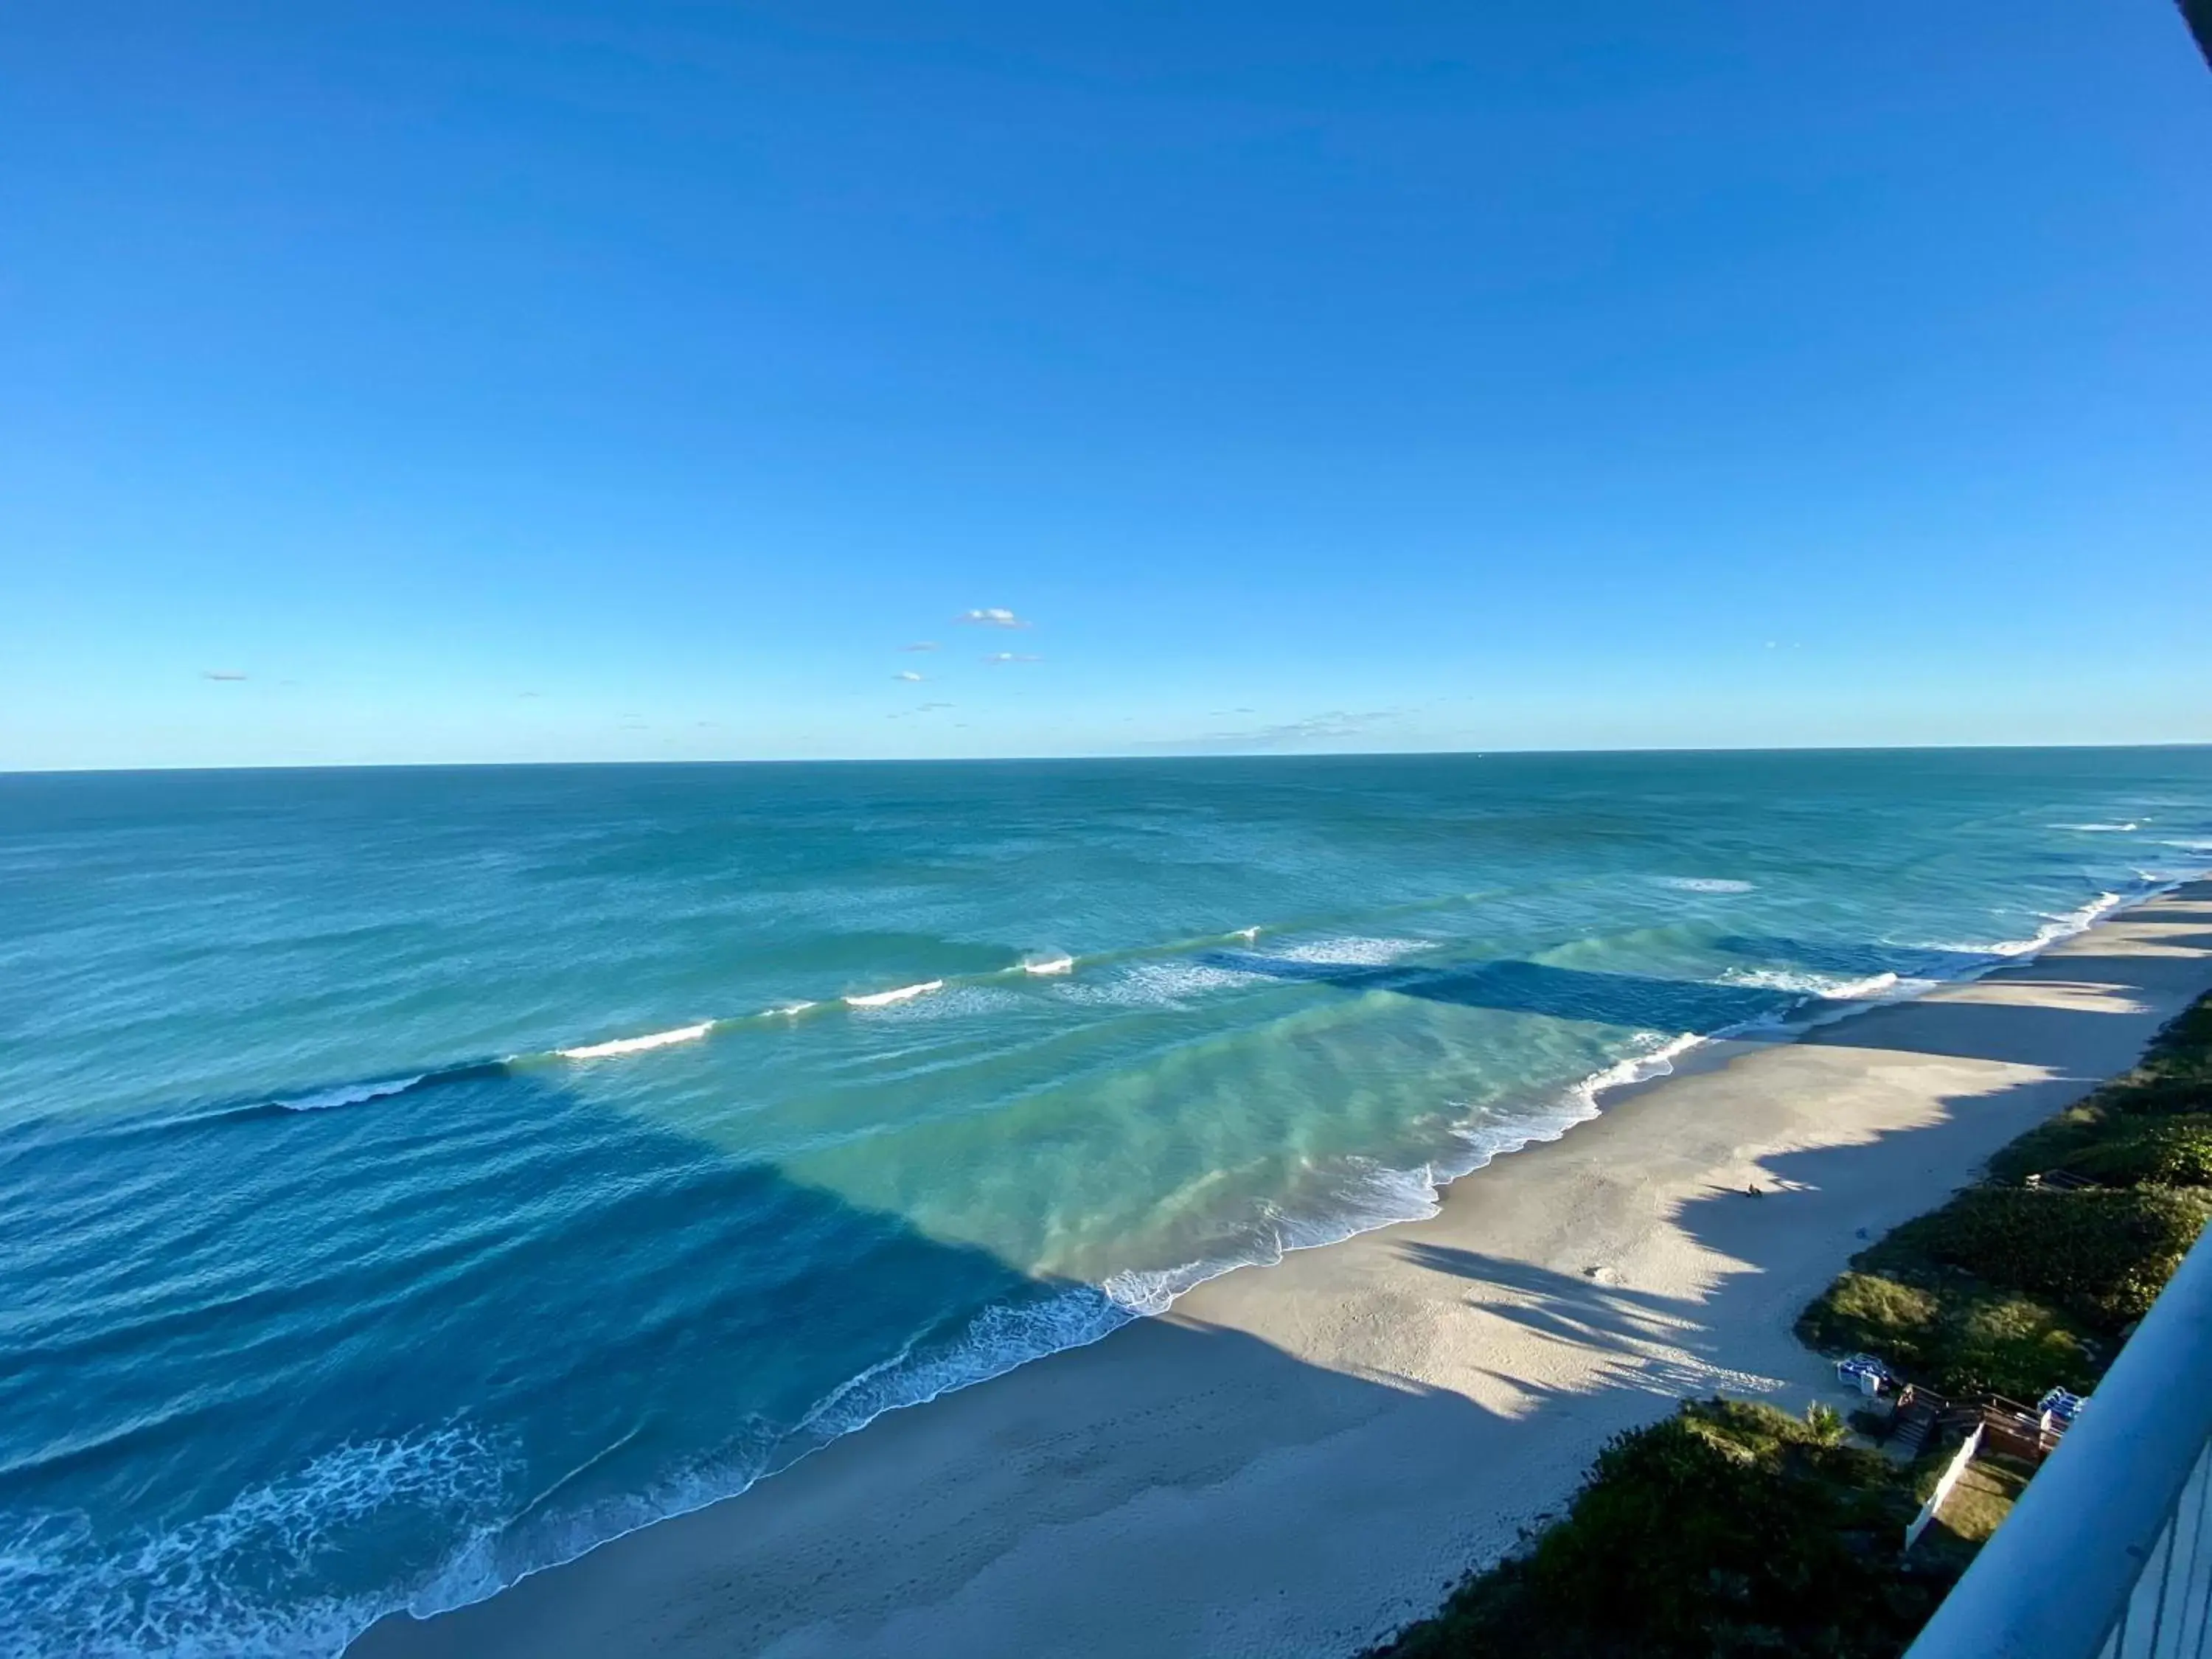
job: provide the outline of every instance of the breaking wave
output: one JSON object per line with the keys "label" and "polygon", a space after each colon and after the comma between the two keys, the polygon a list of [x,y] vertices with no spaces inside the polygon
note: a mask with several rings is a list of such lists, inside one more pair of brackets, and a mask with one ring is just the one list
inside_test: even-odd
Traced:
{"label": "breaking wave", "polygon": [[558,1057],[576,1061],[639,1053],[695,1041],[708,1036],[714,1024],[710,1020],[635,1037],[618,1039],[556,1050]]}
{"label": "breaking wave", "polygon": [[75,1512],[0,1516],[0,1659],[297,1659],[298,1655],[333,1655],[375,1618],[403,1604],[392,1589],[301,1599],[278,1592],[304,1579],[362,1533],[411,1516],[434,1518],[442,1528],[477,1529],[496,1524],[508,1460],[498,1446],[464,1426],[451,1426],[423,1433],[349,1444],[319,1457],[294,1476],[246,1490],[220,1510],[167,1528],[103,1537],[88,1516]]}
{"label": "breaking wave", "polygon": [[848,995],[842,1000],[847,1006],[856,1008],[876,1008],[901,1003],[941,990],[945,988],[945,981],[938,979],[908,985],[878,993]]}

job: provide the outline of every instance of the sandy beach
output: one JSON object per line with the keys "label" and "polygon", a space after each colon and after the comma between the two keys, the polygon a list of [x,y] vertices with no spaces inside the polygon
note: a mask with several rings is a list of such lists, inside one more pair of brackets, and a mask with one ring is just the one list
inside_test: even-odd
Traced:
{"label": "sandy beach", "polygon": [[2003,972],[1840,1021],[1794,1042],[1711,1044],[1678,1075],[1605,1097],[1603,1115],[1455,1182],[1438,1214],[1212,1281],[1162,1317],[868,1426],[738,1498],[633,1534],[481,1603],[426,1621],[390,1617],[354,1644],[360,1659],[469,1656],[770,1655],[781,1659],[1006,1656],[1346,1655],[1437,1605],[1445,1585],[1562,1504],[1606,1437],[1713,1390],[1762,1396],[1790,1408],[1838,1395],[1827,1365],[1791,1338],[1793,1317],[1870,1237],[1937,1203],[1998,1146],[2131,1062],[2160,1024],[2212,985],[2212,883],[2201,883],[2130,911]]}

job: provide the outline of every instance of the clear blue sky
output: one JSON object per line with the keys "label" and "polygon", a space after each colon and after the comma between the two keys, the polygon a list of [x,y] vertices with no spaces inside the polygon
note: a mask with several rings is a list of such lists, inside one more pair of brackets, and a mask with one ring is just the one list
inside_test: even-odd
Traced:
{"label": "clear blue sky", "polygon": [[[2169,0],[1486,3],[539,3],[18,0],[0,27],[0,766],[2212,738],[2212,83]],[[1031,626],[956,621],[1000,609]]]}

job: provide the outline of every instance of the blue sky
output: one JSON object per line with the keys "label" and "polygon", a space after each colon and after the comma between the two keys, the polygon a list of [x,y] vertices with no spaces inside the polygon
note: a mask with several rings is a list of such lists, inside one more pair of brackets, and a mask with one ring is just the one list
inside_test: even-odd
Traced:
{"label": "blue sky", "polygon": [[0,27],[0,767],[1439,748],[2212,739],[2212,83],[2168,0],[1705,4],[805,4],[21,3]]}

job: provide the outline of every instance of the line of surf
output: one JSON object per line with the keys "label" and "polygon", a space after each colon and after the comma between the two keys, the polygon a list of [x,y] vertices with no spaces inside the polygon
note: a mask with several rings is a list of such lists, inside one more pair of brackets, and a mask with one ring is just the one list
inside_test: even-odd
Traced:
{"label": "line of surf", "polygon": [[[1015,979],[1064,979],[1085,970],[1133,961],[1176,957],[1255,941],[1263,934],[1297,934],[1329,923],[1261,924],[1158,944],[1091,953],[1035,952],[1008,966],[966,975],[951,975],[874,992],[857,992],[823,1001],[793,1000],[744,1014],[712,1018],[638,1035],[602,1038],[540,1051],[469,1060],[362,1081],[343,1082],[141,1123],[142,1129],[280,1112],[313,1113],[362,1104],[552,1062],[584,1063],[623,1059],[697,1042],[742,1027],[840,1008],[862,1012],[893,1007],[954,987]],[[1823,1024],[1876,1003],[1909,999],[1942,983],[1969,981],[2026,959],[2129,906],[2146,902],[2208,872],[2181,872],[2130,896],[2106,891],[2074,911],[2049,917],[2033,936],[1990,943],[1899,945],[1899,952],[1945,951],[1972,959],[1954,972],[1874,975],[1858,982],[1811,991],[1802,1000],[1700,1040],[1743,1036],[1809,1023]]]}
{"label": "line of surf", "polygon": [[829,1000],[790,1000],[745,1014],[712,1018],[643,1034],[606,1038],[489,1060],[471,1061],[382,1079],[343,1083],[223,1108],[198,1116],[252,1115],[268,1110],[312,1111],[362,1103],[441,1084],[480,1077],[554,1060],[582,1062],[624,1058],[700,1041],[726,1030],[767,1021],[791,1019],[826,1008],[871,1010],[894,1006],[963,984],[976,984],[1012,977],[1066,977],[1082,969],[1139,957],[1185,954],[1232,940],[1251,942],[1264,930],[1253,927],[1160,945],[1079,957],[1065,952],[1036,952],[1007,967],[965,975],[951,975],[872,992],[856,992]]}

